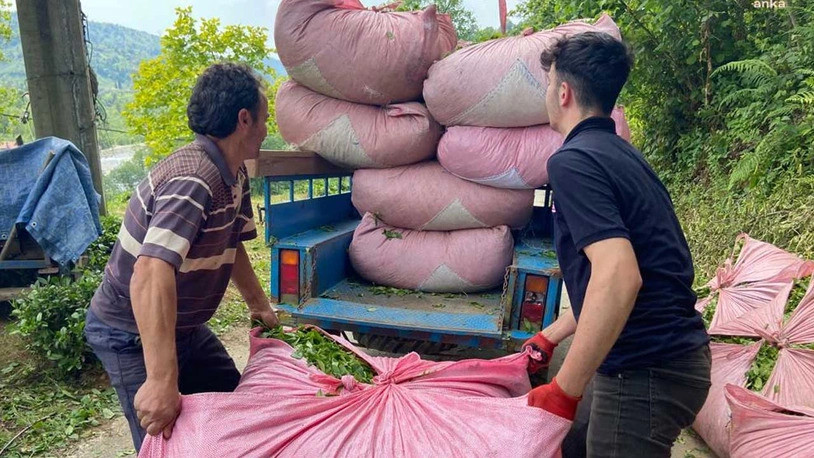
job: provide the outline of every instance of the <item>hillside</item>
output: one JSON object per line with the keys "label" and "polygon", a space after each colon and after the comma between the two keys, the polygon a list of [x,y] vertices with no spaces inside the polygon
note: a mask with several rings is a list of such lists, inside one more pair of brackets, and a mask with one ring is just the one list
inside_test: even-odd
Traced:
{"label": "hillside", "polygon": [[[140,61],[154,57],[160,53],[160,37],[114,24],[88,22],[88,36],[91,43],[88,48],[91,64],[98,76],[101,90],[110,89],[129,89],[132,85],[131,75],[137,68]],[[17,16],[13,13],[11,23],[13,34],[10,41],[2,44],[0,48],[6,59],[0,63],[0,85],[24,88],[25,72],[21,46],[19,37]]]}
{"label": "hillside", "polygon": [[[157,56],[160,52],[160,37],[144,32],[118,25],[89,21],[88,26],[88,35],[90,43],[88,50],[93,68],[97,74],[101,92],[111,89],[130,89],[132,85],[131,74],[136,71],[140,62]],[[0,62],[0,86],[25,89],[25,71],[18,29],[18,22],[16,14],[12,14],[11,25],[13,33],[11,40],[5,43],[0,43],[0,50],[6,59]],[[285,70],[279,60],[270,56],[264,62],[281,74],[285,74]]]}
{"label": "hillside", "polygon": [[[133,143],[141,140],[123,132],[126,128],[121,113],[124,108],[132,99],[132,74],[136,72],[141,61],[156,57],[160,52],[160,37],[144,32],[118,25],[89,21],[88,26],[88,53],[99,84],[99,100],[105,122],[99,126],[99,140],[103,148]],[[12,97],[16,100],[13,105],[6,107],[6,111],[21,112],[25,102],[16,101],[27,88],[25,82],[25,69],[19,33],[17,14],[12,14],[11,20],[12,36],[8,42],[0,42],[0,50],[5,58],[0,63],[0,89],[9,88],[19,92]],[[0,121],[0,131],[5,138],[12,138],[21,133],[26,140],[31,140],[30,128],[17,125],[15,121],[5,118]],[[279,60],[272,55],[263,61],[280,74],[285,74],[285,70]]]}

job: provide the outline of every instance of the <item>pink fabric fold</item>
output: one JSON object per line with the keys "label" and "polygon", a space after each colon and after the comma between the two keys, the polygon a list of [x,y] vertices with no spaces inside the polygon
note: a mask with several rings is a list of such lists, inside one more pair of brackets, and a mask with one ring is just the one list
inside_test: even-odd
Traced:
{"label": "pink fabric fold", "polygon": [[[261,330],[252,330],[250,361],[235,393],[211,393],[183,396],[181,412],[170,440],[148,436],[141,449],[139,457],[210,457],[397,456],[412,457],[435,456],[479,456],[558,457],[560,445],[570,426],[570,422],[540,409],[527,406],[526,394],[530,388],[526,372],[527,356],[524,352],[493,360],[469,360],[437,363],[422,360],[415,352],[400,358],[368,357],[344,339],[330,336],[341,345],[366,360],[378,374],[371,384],[362,384],[344,377],[340,380],[321,373],[303,361],[290,357],[292,348],[281,341],[256,337]],[[340,386],[338,396],[319,397],[317,391]]]}

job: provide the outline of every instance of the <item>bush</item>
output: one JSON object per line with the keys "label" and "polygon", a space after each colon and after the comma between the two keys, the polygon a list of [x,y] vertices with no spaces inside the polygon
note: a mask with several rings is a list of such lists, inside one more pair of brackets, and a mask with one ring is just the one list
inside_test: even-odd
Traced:
{"label": "bush", "polygon": [[95,358],[86,343],[83,335],[86,311],[95,292],[101,282],[102,274],[116,240],[122,220],[115,216],[102,216],[101,221],[103,234],[89,246],[86,252],[89,262],[78,281],[69,276],[58,276],[38,279],[32,287],[13,302],[12,316],[18,320],[10,325],[10,332],[24,336],[26,348],[33,353],[53,362],[61,375],[76,375]]}
{"label": "bush", "polygon": [[118,195],[122,193],[131,193],[146,176],[149,170],[145,164],[145,160],[147,152],[145,147],[137,147],[133,156],[106,174],[103,181],[106,196],[111,196]]}
{"label": "bush", "polygon": [[758,189],[745,190],[739,193],[731,193],[726,178],[712,180],[704,184],[690,182],[672,187],[671,192],[678,217],[687,236],[696,268],[696,284],[703,284],[713,276],[716,268],[730,253],[736,236],[743,231],[752,237],[775,245],[807,259],[814,259],[814,225],[811,218],[814,213],[814,176],[797,176],[790,174],[780,179],[772,192],[765,193]]}
{"label": "bush", "polygon": [[121,218],[111,215],[100,217],[101,226],[102,224],[102,235],[90,245],[86,251],[88,258],[88,263],[86,267],[89,271],[103,272],[117,238],[122,222]]}
{"label": "bush", "polygon": [[86,343],[83,335],[86,311],[92,297],[101,282],[100,272],[87,271],[80,279],[74,281],[71,277],[58,277],[42,278],[29,290],[14,301],[12,314],[18,321],[10,325],[11,333],[25,336],[26,348],[32,353],[43,357],[53,362],[58,372],[63,375],[76,375],[93,360],[93,355]]}

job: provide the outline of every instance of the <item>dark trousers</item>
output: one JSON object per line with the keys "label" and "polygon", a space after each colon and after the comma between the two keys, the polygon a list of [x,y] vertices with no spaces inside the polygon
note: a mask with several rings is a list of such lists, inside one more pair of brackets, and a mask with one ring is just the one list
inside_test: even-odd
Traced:
{"label": "dark trousers", "polygon": [[[87,314],[85,329],[86,340],[102,363],[116,391],[125,416],[128,421],[135,449],[139,450],[146,434],[145,430],[140,426],[134,406],[134,396],[146,379],[146,371],[143,352],[139,335],[112,328],[101,321],[89,310]],[[183,395],[204,392],[232,392],[240,380],[240,375],[233,361],[221,343],[208,327],[202,325],[191,329],[178,332],[176,336],[177,355],[179,368],[179,390]]]}
{"label": "dark trousers", "polygon": [[562,450],[564,458],[595,457],[669,457],[674,442],[683,428],[690,426],[706,400],[710,384],[710,372],[711,358],[709,349],[706,345],[679,358],[664,362],[656,367],[626,371],[613,376],[597,374],[584,395],[571,429],[564,441]]}

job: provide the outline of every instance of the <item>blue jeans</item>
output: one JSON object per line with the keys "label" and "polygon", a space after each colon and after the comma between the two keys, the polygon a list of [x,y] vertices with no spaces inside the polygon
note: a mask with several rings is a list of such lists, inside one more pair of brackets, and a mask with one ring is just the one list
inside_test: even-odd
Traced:
{"label": "blue jeans", "polygon": [[710,385],[710,371],[711,359],[709,347],[706,345],[679,358],[648,368],[625,371],[614,375],[596,374],[583,396],[571,429],[564,440],[562,449],[564,458],[597,457],[669,457],[672,446],[682,429],[691,425],[706,399]]}
{"label": "blue jeans", "polygon": [[[107,325],[89,310],[86,317],[85,336],[88,343],[102,363],[117,394],[125,416],[128,421],[135,449],[139,450],[147,432],[140,425],[134,407],[134,398],[138,390],[147,378],[143,352],[139,335],[119,330]],[[176,333],[176,342],[179,371],[179,390],[181,394],[190,394],[204,392],[232,392],[240,380],[240,374],[231,358],[221,343],[208,327],[202,325]]]}

